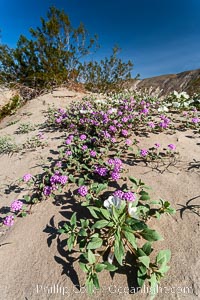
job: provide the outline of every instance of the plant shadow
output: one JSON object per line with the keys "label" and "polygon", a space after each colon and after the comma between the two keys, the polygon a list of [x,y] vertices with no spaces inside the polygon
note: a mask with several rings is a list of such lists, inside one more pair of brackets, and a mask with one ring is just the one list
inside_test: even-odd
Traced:
{"label": "plant shadow", "polygon": [[194,214],[195,214],[200,217],[200,204],[191,204],[192,201],[198,198],[200,198],[200,195],[197,196],[192,198],[187,201],[185,205],[179,204],[177,204],[183,208],[178,209],[179,212],[180,210],[180,215],[181,219],[183,219],[183,215],[185,211],[188,211]]}

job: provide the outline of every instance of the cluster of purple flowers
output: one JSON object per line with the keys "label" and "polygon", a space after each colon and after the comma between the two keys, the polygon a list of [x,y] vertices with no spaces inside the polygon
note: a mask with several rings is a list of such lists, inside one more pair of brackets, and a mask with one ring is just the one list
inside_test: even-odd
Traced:
{"label": "cluster of purple flowers", "polygon": [[122,171],[122,161],[118,158],[113,158],[115,159],[110,158],[110,160],[109,158],[107,162],[108,164],[109,165],[110,165],[112,169],[110,174],[112,179],[112,180],[116,180],[120,179],[120,171]]}
{"label": "cluster of purple flowers", "polygon": [[23,205],[22,201],[21,201],[17,199],[18,200],[14,200],[11,204],[10,209],[12,212],[18,212],[22,209]]}
{"label": "cluster of purple flowers", "polygon": [[84,186],[80,186],[78,189],[79,196],[80,195],[83,197],[87,195],[88,191],[87,187],[83,185]]}
{"label": "cluster of purple flowers", "polygon": [[13,226],[14,222],[14,216],[13,215],[9,215],[4,218],[3,223],[4,225],[9,227]]}
{"label": "cluster of purple flowers", "polygon": [[165,115],[161,115],[160,117],[161,121],[159,124],[160,127],[164,129],[166,129],[169,125],[170,121],[171,122],[169,118],[168,119]]}
{"label": "cluster of purple flowers", "polygon": [[144,157],[148,155],[148,150],[146,149],[141,149],[140,151],[140,155]]}
{"label": "cluster of purple flowers", "polygon": [[69,177],[65,175],[61,175],[59,171],[55,171],[55,174],[50,177],[50,182],[51,186],[47,185],[43,188],[43,193],[45,196],[49,196],[52,192],[58,189],[58,185],[62,185],[63,187],[67,182],[68,178]]}
{"label": "cluster of purple flowers", "polygon": [[23,181],[25,182],[29,182],[32,178],[33,176],[32,175],[28,173],[29,174],[25,174],[23,177]]}
{"label": "cluster of purple flowers", "polygon": [[125,200],[129,202],[135,201],[136,199],[136,197],[134,193],[130,191],[126,192],[124,192],[120,190],[116,190],[114,193],[114,197],[115,196],[123,200]]}
{"label": "cluster of purple flowers", "polygon": [[108,169],[104,167],[100,166],[95,166],[95,173],[96,173],[101,176],[103,177],[107,175],[108,173]]}

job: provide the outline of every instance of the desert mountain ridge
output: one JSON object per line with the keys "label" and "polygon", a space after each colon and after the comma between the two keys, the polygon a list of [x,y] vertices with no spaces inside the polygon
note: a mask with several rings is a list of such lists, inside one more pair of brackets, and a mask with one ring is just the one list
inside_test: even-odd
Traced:
{"label": "desert mountain ridge", "polygon": [[135,90],[141,90],[148,89],[152,88],[153,91],[159,91],[160,89],[159,96],[169,95],[167,94],[169,94],[175,90],[179,92],[185,91],[191,95],[200,92],[200,69],[196,69],[196,70],[185,71],[177,74],[169,74],[157,76],[149,78],[141,79],[131,79],[127,82],[127,86],[125,87]]}

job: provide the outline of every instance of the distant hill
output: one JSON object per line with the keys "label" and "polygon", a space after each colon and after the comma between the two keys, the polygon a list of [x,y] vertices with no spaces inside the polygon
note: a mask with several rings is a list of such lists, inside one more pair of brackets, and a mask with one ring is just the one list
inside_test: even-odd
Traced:
{"label": "distant hill", "polygon": [[184,91],[185,91],[191,95],[194,93],[200,92],[200,69],[195,70],[187,71],[176,74],[171,74],[158,76],[144,79],[140,80],[132,79],[127,82],[127,87],[132,89],[143,90],[146,88],[149,89],[151,86],[154,92],[157,88],[161,89],[160,95],[166,95],[174,91],[175,90],[179,92]]}

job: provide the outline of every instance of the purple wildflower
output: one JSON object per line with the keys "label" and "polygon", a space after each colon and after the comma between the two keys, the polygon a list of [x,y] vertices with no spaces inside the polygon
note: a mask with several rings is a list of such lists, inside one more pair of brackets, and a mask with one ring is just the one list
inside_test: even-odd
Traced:
{"label": "purple wildflower", "polygon": [[170,150],[175,150],[176,148],[177,147],[173,144],[169,144],[168,147]]}
{"label": "purple wildflower", "polygon": [[126,137],[127,135],[128,137],[128,131],[126,129],[122,129],[122,132],[121,130],[122,135]]}
{"label": "purple wildflower", "polygon": [[80,137],[81,140],[86,140],[87,136],[85,134],[81,134]]}
{"label": "purple wildflower", "polygon": [[111,177],[113,180],[117,180],[120,179],[120,174],[117,172],[113,171],[112,173],[111,171]]}
{"label": "purple wildflower", "polygon": [[23,177],[23,181],[26,182],[30,181],[32,179],[32,175],[28,173],[29,174],[25,174]]}
{"label": "purple wildflower", "polygon": [[64,153],[68,156],[71,156],[72,155],[72,151],[68,150]]}
{"label": "purple wildflower", "polygon": [[17,212],[21,210],[23,205],[22,201],[18,200],[14,200],[11,204],[11,206],[10,207],[12,212]]}
{"label": "purple wildflower", "polygon": [[68,179],[68,176],[64,175],[61,175],[59,178],[59,182],[63,185],[65,185]]}
{"label": "purple wildflower", "polygon": [[160,146],[160,144],[158,143],[156,143],[154,144],[155,148],[159,148]]}
{"label": "purple wildflower", "polygon": [[115,196],[121,199],[123,199],[124,193],[124,192],[120,190],[116,190],[113,194]]}
{"label": "purple wildflower", "polygon": [[125,141],[126,145],[130,146],[132,143],[133,142],[129,139],[128,139]]}
{"label": "purple wildflower", "polygon": [[196,124],[200,122],[200,120],[197,116],[196,118],[192,118],[192,123]]}
{"label": "purple wildflower", "polygon": [[83,145],[82,148],[83,152],[84,151],[88,149],[88,146],[87,145]]}
{"label": "purple wildflower", "polygon": [[13,215],[9,215],[8,217],[7,215],[3,221],[3,224],[6,226],[10,227],[13,226],[14,222],[14,216]]}
{"label": "purple wildflower", "polygon": [[78,193],[83,197],[87,195],[88,191],[87,187],[86,186],[82,186],[78,188]]}
{"label": "purple wildflower", "polygon": [[150,128],[155,128],[155,126],[154,122],[150,121],[152,122],[149,122],[147,123]]}
{"label": "purple wildflower", "polygon": [[52,191],[52,187],[48,186],[45,186],[43,190],[43,194],[46,196],[49,196],[50,195]]}
{"label": "purple wildflower", "polygon": [[65,144],[70,145],[72,141],[72,140],[68,138],[67,140],[66,138]]}
{"label": "purple wildflower", "polygon": [[123,196],[123,199],[127,201],[131,201],[129,202],[134,201],[136,200],[136,198],[135,194],[129,191],[130,192],[125,192]]}
{"label": "purple wildflower", "polygon": [[143,156],[144,157],[148,155],[148,150],[144,149],[141,149],[140,153],[142,157]]}
{"label": "purple wildflower", "polygon": [[108,169],[104,167],[95,166],[97,167],[95,167],[95,172],[99,174],[99,175],[103,177],[104,176],[106,176],[108,172]]}
{"label": "purple wildflower", "polygon": [[90,156],[92,157],[96,157],[97,154],[96,151],[92,150],[90,152]]}

